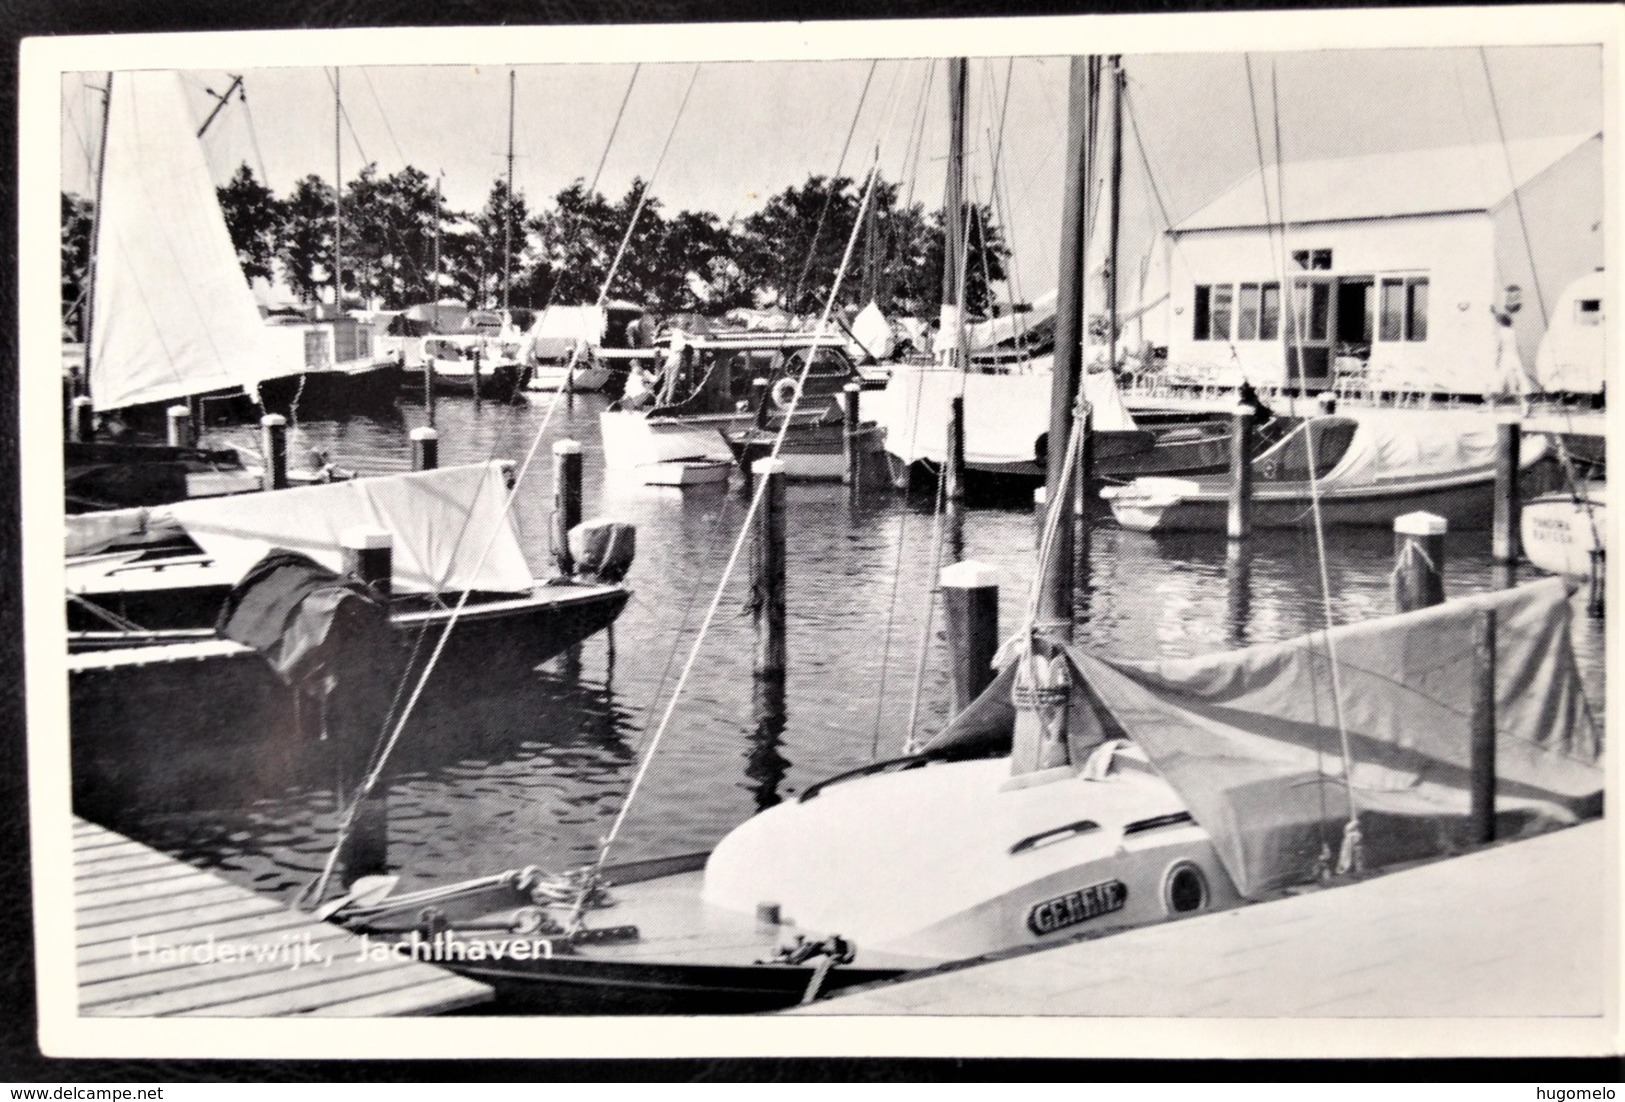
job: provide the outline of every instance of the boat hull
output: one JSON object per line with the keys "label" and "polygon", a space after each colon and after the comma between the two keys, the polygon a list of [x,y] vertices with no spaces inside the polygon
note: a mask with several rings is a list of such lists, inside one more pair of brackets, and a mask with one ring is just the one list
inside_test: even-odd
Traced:
{"label": "boat hull", "polygon": [[[1435,481],[1353,491],[1323,492],[1320,501],[1320,516],[1324,525],[1343,527],[1390,527],[1399,516],[1419,510],[1445,517],[1453,530],[1487,528],[1493,514],[1493,478],[1468,481]],[[1108,494],[1115,520],[1123,528],[1141,532],[1222,531],[1228,526],[1228,490],[1193,486],[1189,492],[1166,491],[1162,488],[1127,487]],[[1253,528],[1295,527],[1310,521],[1313,513],[1307,485],[1255,488],[1251,516]]]}
{"label": "boat hull", "polygon": [[1600,495],[1591,498],[1589,508],[1564,492],[1539,496],[1523,505],[1520,518],[1521,540],[1525,555],[1532,564],[1544,572],[1574,577],[1590,578],[1594,567],[1594,553],[1600,546],[1599,537],[1606,532],[1606,502]]}
{"label": "boat hull", "polygon": [[732,455],[718,430],[739,423],[742,418],[729,414],[703,415],[684,418],[649,417],[637,411],[609,410],[599,415],[606,470],[629,472],[650,464],[692,459],[731,460]]}
{"label": "boat hull", "polygon": [[[265,412],[280,414],[291,421],[340,419],[355,413],[392,407],[401,391],[402,375],[399,365],[392,361],[305,371],[301,374],[267,380],[258,386],[259,398]],[[244,420],[250,420],[259,413],[257,408]]]}
{"label": "boat hull", "polygon": [[[843,424],[820,422],[797,427],[786,433],[777,457],[785,464],[785,474],[788,479],[798,481],[843,481],[848,477]],[[755,460],[770,456],[777,439],[776,431],[753,429],[738,431],[724,430],[722,434],[739,467],[748,474]],[[883,434],[877,426],[867,424],[859,431],[858,440],[862,477],[868,482],[878,482],[885,477]]]}
{"label": "boat hull", "polygon": [[613,375],[609,368],[594,363],[572,369],[556,365],[538,365],[533,368],[526,389],[531,392],[555,392],[561,390],[569,390],[575,392],[596,392],[604,389]]}

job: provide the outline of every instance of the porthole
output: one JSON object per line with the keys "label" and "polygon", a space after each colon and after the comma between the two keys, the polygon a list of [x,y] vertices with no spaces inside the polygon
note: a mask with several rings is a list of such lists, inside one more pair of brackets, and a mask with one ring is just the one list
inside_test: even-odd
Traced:
{"label": "porthole", "polygon": [[1172,865],[1164,876],[1163,895],[1165,910],[1170,915],[1189,914],[1206,908],[1209,898],[1209,891],[1206,878],[1199,866],[1186,860]]}

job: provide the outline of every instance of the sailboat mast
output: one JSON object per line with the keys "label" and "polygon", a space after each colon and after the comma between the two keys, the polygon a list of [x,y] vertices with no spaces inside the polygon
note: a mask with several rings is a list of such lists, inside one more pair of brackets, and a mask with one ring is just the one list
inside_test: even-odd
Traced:
{"label": "sailboat mast", "polygon": [[502,305],[504,313],[509,309],[510,300],[512,215],[514,179],[514,128],[515,72],[510,68],[507,162],[507,180],[504,213],[504,235]]}
{"label": "sailboat mast", "polygon": [[443,207],[442,190],[443,176],[437,176],[435,198],[435,213],[433,247],[433,262],[432,315],[436,332],[440,331],[439,303],[442,291],[441,282],[441,242]]}
{"label": "sailboat mast", "polygon": [[1036,627],[1059,638],[1071,639],[1073,600],[1073,494],[1059,492],[1067,466],[1067,450],[1081,378],[1081,357],[1084,328],[1084,288],[1089,182],[1092,164],[1090,112],[1098,82],[1098,58],[1074,57],[1070,64],[1066,161],[1063,165],[1064,186],[1046,478],[1048,518],[1045,525],[1053,529],[1051,558],[1039,564],[1040,586]]}
{"label": "sailboat mast", "polygon": [[89,237],[86,278],[87,282],[86,301],[84,316],[84,367],[82,383],[85,396],[93,398],[91,379],[95,312],[95,288],[99,248],[98,240],[102,222],[103,189],[114,74],[110,70],[106,75],[107,81],[103,94],[103,114],[96,169],[96,181]]}
{"label": "sailboat mast", "polygon": [[1108,332],[1108,370],[1116,372],[1119,332],[1119,317],[1118,284],[1121,207],[1123,123],[1123,93],[1127,78],[1119,55],[1110,57],[1112,72],[1112,97],[1109,232],[1109,251],[1106,284],[1106,301]]}
{"label": "sailboat mast", "polygon": [[335,108],[334,117],[335,159],[334,221],[334,317],[342,315],[342,272],[343,268],[341,200],[342,192],[341,127],[342,107],[340,85],[340,68],[334,67]]}
{"label": "sailboat mast", "polygon": [[940,339],[946,352],[944,367],[959,367],[963,362],[961,343],[963,320],[961,310],[964,242],[962,229],[965,121],[968,62],[963,58],[954,58],[949,63],[950,143],[944,214],[944,235],[943,307]]}

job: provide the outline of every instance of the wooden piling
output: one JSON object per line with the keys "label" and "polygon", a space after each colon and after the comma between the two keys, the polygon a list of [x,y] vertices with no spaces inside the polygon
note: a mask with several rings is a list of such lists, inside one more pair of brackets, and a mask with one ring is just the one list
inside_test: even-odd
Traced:
{"label": "wooden piling", "polygon": [[287,423],[285,418],[278,414],[266,414],[261,419],[262,452],[264,457],[263,486],[264,490],[276,490],[286,488],[288,484],[287,469]]}
{"label": "wooden piling", "polygon": [[1072,542],[1071,576],[1073,585],[1072,618],[1077,623],[1087,618],[1091,572],[1091,525],[1089,501],[1093,476],[1094,441],[1092,407],[1080,397],[1080,408],[1078,415],[1080,438],[1073,473]]}
{"label": "wooden piling", "polygon": [[1479,612],[1473,623],[1473,688],[1469,751],[1470,797],[1470,838],[1476,845],[1495,841],[1496,752],[1496,715],[1495,700],[1496,666],[1495,644],[1496,616],[1494,609]]}
{"label": "wooden piling", "polygon": [[89,443],[94,437],[94,412],[92,399],[82,395],[71,399],[69,410],[69,439],[74,442]]}
{"label": "wooden piling", "polygon": [[583,452],[579,442],[567,438],[553,443],[553,509],[551,523],[551,539],[555,561],[561,576],[568,577],[573,574],[575,565],[569,546],[569,534],[582,521]]}
{"label": "wooden piling", "polygon": [[472,392],[476,405],[480,404],[483,399],[481,381],[481,350],[477,345],[472,352]]}
{"label": "wooden piling", "polygon": [[1047,487],[1039,486],[1033,492],[1033,503],[1035,550],[1042,552],[1045,528],[1047,521]]}
{"label": "wooden piling", "polygon": [[993,660],[999,643],[998,622],[999,585],[997,571],[990,565],[975,561],[962,561],[943,568],[938,576],[943,598],[952,688],[952,712],[956,714],[975,700],[993,679]]}
{"label": "wooden piling", "polygon": [[770,395],[769,382],[765,377],[754,377],[751,383],[751,401],[754,414],[754,427],[759,430],[765,430],[768,424]]}
{"label": "wooden piling", "polygon": [[381,601],[387,601],[392,594],[393,550],[393,537],[389,531],[374,527],[360,526],[345,530],[340,537],[343,573],[362,581]]}
{"label": "wooden piling", "polygon": [[197,439],[192,421],[190,405],[178,404],[168,408],[166,412],[167,442],[170,447],[183,448],[196,447]]}
{"label": "wooden piling", "polygon": [[962,394],[951,397],[947,437],[946,454],[942,477],[946,479],[945,495],[948,500],[959,501],[964,499],[965,489],[965,461],[964,400]]}
{"label": "wooden piling", "polygon": [[1519,540],[1520,509],[1519,490],[1520,451],[1522,427],[1520,421],[1502,421],[1497,426],[1493,525],[1492,534],[1492,558],[1498,562],[1516,562],[1520,555]]}
{"label": "wooden piling", "polygon": [[423,367],[423,390],[427,421],[430,427],[435,426],[436,420],[435,376],[432,357],[425,356]]}
{"label": "wooden piling", "polygon": [[754,524],[753,565],[753,616],[756,632],[754,671],[757,676],[782,676],[787,668],[785,583],[786,571],[784,486],[786,477],[784,461],[764,457],[751,465],[760,500]]}
{"label": "wooden piling", "polygon": [[844,473],[843,480],[854,492],[861,488],[864,475],[862,467],[863,462],[860,413],[861,386],[855,382],[846,384],[843,390],[844,397],[843,410],[843,441]]}
{"label": "wooden piling", "polygon": [[434,470],[438,467],[439,447],[439,434],[434,427],[420,427],[412,430],[410,434],[412,471]]}
{"label": "wooden piling", "polygon": [[1337,409],[1337,398],[1335,394],[1328,392],[1323,392],[1316,397],[1320,415],[1325,416],[1331,416],[1335,414]]}
{"label": "wooden piling", "polygon": [[1253,482],[1251,462],[1253,447],[1254,406],[1239,403],[1231,411],[1230,488],[1227,518],[1227,536],[1233,540],[1247,539],[1251,532]]}
{"label": "wooden piling", "polygon": [[1590,574],[1588,600],[1588,613],[1596,618],[1604,615],[1606,605],[1605,598],[1606,584],[1605,549],[1598,547],[1590,550]]}
{"label": "wooden piling", "polygon": [[1396,518],[1393,525],[1394,537],[1395,566],[1392,578],[1392,588],[1396,610],[1402,613],[1436,605],[1444,601],[1445,540],[1449,524],[1445,518],[1425,512],[1413,512]]}

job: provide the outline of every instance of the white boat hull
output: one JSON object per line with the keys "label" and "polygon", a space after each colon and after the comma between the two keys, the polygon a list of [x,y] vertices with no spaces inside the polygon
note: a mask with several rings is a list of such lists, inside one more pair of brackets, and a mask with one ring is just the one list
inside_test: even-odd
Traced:
{"label": "white boat hull", "polygon": [[729,460],[732,456],[718,429],[739,423],[739,418],[727,414],[678,419],[674,418],[651,418],[642,412],[610,410],[599,415],[606,469],[613,471],[632,471],[648,465],[678,460],[709,459]]}
{"label": "white boat hull", "polygon": [[1604,490],[1593,488],[1588,495],[1589,507],[1576,501],[1566,493],[1542,495],[1523,505],[1520,522],[1522,547],[1529,562],[1544,572],[1575,577],[1591,577],[1594,551],[1606,544],[1606,502]]}
{"label": "white boat hull", "polygon": [[581,392],[595,392],[603,389],[611,379],[613,373],[606,367],[596,365],[578,366],[572,370],[566,367],[551,365],[538,365],[533,370],[527,389],[532,392],[554,392],[565,389]]}
{"label": "white boat hull", "polygon": [[639,466],[636,471],[644,485],[678,487],[724,484],[729,481],[732,464],[722,460],[703,459],[699,460],[672,460]]}
{"label": "white boat hull", "polygon": [[[1465,480],[1432,479],[1353,491],[1326,491],[1321,494],[1320,509],[1322,524],[1340,527],[1388,527],[1402,514],[1420,510],[1446,517],[1453,530],[1485,528],[1493,508],[1493,481],[1490,477]],[[1124,487],[1108,488],[1102,492],[1121,528],[1143,532],[1225,530],[1228,520],[1228,492],[1192,480],[1146,478]],[[1306,487],[1260,487],[1255,485],[1251,521],[1254,528],[1295,527],[1311,520],[1312,506]]]}

